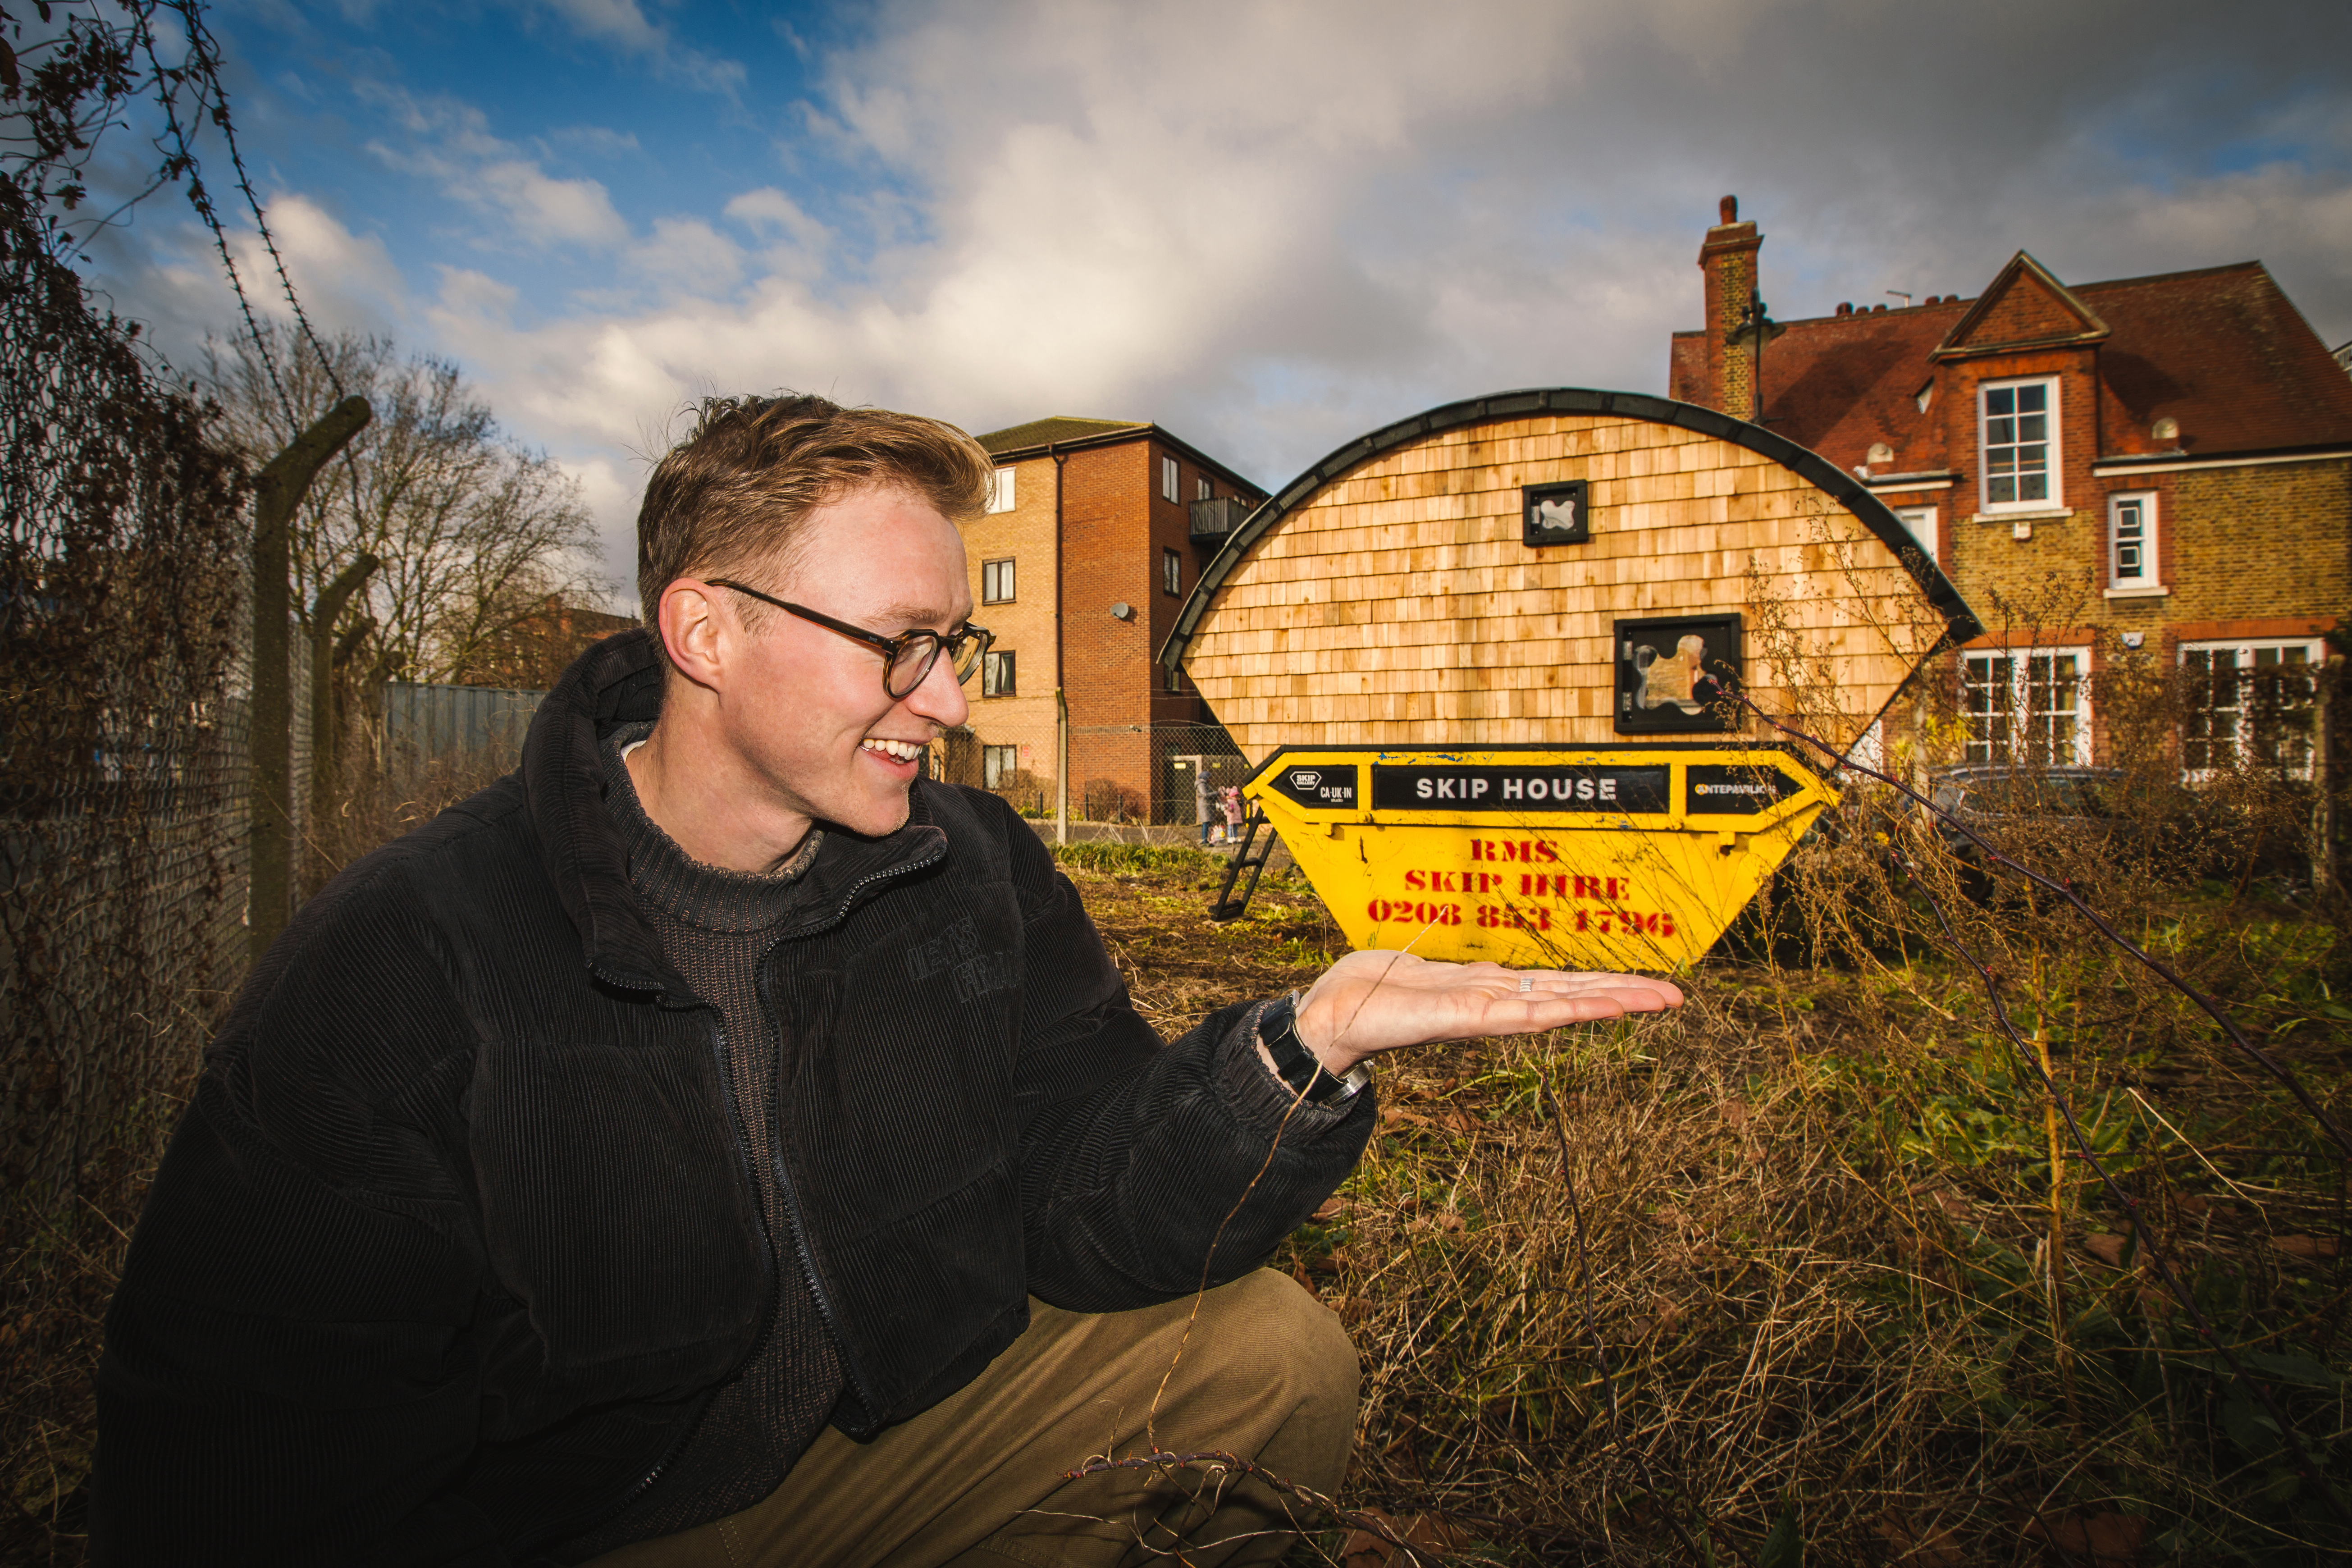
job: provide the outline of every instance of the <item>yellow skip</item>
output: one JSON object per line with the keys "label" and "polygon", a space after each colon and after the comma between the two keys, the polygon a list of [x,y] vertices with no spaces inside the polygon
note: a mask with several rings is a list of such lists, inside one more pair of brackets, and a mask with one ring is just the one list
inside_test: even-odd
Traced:
{"label": "yellow skip", "polygon": [[1837,794],[1790,752],[1769,745],[1651,744],[1586,747],[1503,745],[1469,749],[1386,749],[1375,746],[1281,747],[1243,788],[1276,827],[1355,948],[1404,950],[1433,959],[1492,961],[1517,967],[1662,970],[1703,955]]}

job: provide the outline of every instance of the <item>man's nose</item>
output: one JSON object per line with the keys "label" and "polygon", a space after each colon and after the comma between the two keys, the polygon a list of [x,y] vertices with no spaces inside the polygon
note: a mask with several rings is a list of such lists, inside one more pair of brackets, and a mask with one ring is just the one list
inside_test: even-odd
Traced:
{"label": "man's nose", "polygon": [[962,684],[958,680],[951,658],[943,649],[923,679],[902,701],[909,711],[947,730],[963,724],[971,708]]}

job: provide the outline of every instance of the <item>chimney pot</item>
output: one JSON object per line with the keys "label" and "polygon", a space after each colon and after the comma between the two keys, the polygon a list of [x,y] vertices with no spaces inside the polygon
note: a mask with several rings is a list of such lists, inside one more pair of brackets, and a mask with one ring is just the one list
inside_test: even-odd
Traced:
{"label": "chimney pot", "polygon": [[1720,222],[1724,226],[1738,223],[1738,197],[1733,195],[1726,195],[1719,199]]}
{"label": "chimney pot", "polygon": [[1883,301],[1873,306],[1871,313],[1885,313],[1888,308]]}
{"label": "chimney pot", "polygon": [[1835,312],[1836,316],[1844,317],[1853,315],[1853,306],[1851,300],[1838,303]]}

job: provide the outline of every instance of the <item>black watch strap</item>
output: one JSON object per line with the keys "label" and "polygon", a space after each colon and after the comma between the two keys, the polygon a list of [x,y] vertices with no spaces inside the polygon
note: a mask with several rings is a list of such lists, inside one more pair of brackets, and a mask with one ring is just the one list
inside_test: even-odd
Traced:
{"label": "black watch strap", "polygon": [[1323,1104],[1347,1091],[1346,1080],[1329,1074],[1298,1037],[1296,1028],[1296,1001],[1286,995],[1267,1005],[1258,1023],[1259,1038],[1265,1044],[1279,1076],[1295,1091],[1302,1091],[1309,1103]]}

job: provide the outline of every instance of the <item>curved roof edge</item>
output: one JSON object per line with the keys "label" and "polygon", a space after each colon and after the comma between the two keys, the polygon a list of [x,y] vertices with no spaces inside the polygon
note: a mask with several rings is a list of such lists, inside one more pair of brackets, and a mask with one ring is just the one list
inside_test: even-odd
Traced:
{"label": "curved roof edge", "polygon": [[1926,558],[1898,518],[1860,481],[1814,452],[1756,425],[1701,406],[1647,395],[1580,388],[1559,387],[1514,390],[1444,405],[1381,428],[1339,447],[1288,483],[1243,520],[1199,577],[1155,659],[1171,669],[1181,668],[1186,649],[1213,598],[1251,547],[1320,489],[1373,457],[1423,437],[1456,426],[1538,413],[1615,415],[1679,426],[1736,444],[1778,462],[1835,498],[1896,555],[1945,620],[1947,642],[1962,645],[1982,633],[1983,625],[1934,561]]}

